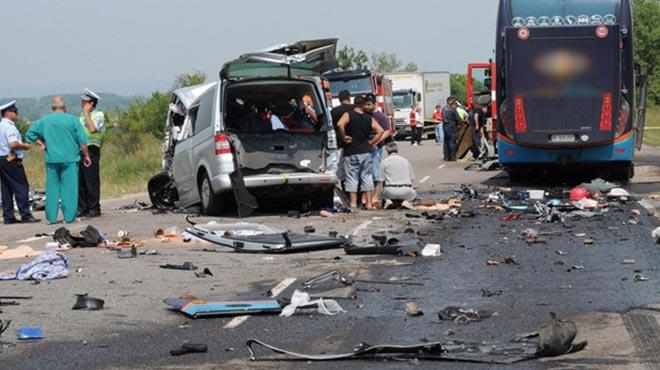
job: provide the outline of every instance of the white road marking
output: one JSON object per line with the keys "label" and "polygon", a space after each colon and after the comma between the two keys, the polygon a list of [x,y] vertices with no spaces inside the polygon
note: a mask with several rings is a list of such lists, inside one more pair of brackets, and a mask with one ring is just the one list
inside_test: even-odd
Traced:
{"label": "white road marking", "polygon": [[430,179],[430,176],[426,176],[420,180],[420,183],[424,183]]}
{"label": "white road marking", "polygon": [[226,329],[232,329],[236,327],[246,321],[251,316],[237,316],[228,322],[223,328]]}
{"label": "white road marking", "polygon": [[297,280],[296,278],[286,278],[281,282],[274,288],[271,291],[273,299],[275,297],[276,297]]}
{"label": "white road marking", "polygon": [[446,165],[447,164],[443,164],[439,166],[438,169],[441,169],[445,167]]}
{"label": "white road marking", "polygon": [[[271,290],[272,296],[274,298],[276,297],[297,280],[296,278],[286,278]],[[250,316],[247,315],[243,316],[238,316],[229,321],[229,322],[222,327],[225,329],[232,329],[240,325],[246,321]]]}

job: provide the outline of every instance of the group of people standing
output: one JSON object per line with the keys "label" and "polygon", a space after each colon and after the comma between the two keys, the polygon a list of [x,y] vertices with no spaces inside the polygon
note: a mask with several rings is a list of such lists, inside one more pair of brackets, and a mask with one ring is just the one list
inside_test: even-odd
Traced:
{"label": "group of people standing", "polygon": [[[32,223],[41,221],[32,216],[29,201],[29,184],[22,161],[26,151],[37,145],[43,153],[46,170],[46,196],[45,213],[48,224],[57,223],[60,204],[65,223],[73,223],[77,217],[97,217],[101,215],[100,202],[100,150],[106,133],[105,116],[97,107],[100,96],[86,88],[81,97],[82,112],[79,119],[68,113],[65,101],[61,96],[54,96],[51,100],[52,113],[32,123],[26,133],[24,142],[16,124],[19,115],[15,100],[0,106],[0,178],[4,224],[25,223]],[[21,219],[15,218],[14,208],[15,200]]]}
{"label": "group of people standing", "polygon": [[487,136],[486,126],[489,114],[487,105],[481,106],[476,105],[468,108],[466,111],[454,96],[447,97],[446,105],[442,108],[438,104],[434,113],[434,119],[442,122],[443,161],[456,161],[459,144],[458,132],[461,125],[468,125],[472,133],[472,143],[470,150],[474,159],[478,159],[487,154],[482,148],[482,143]]}
{"label": "group of people standing", "polygon": [[[357,210],[360,204],[364,204],[364,209],[370,210],[381,206],[382,198],[395,197],[404,200],[413,200],[416,195],[412,187],[414,176],[409,162],[403,158],[397,161],[397,150],[396,145],[392,140],[392,132],[389,120],[385,114],[376,107],[376,97],[371,94],[357,96],[351,101],[350,91],[344,90],[338,94],[340,105],[334,108],[331,113],[342,148],[342,155],[338,176],[343,183],[344,190],[349,194],[351,210]],[[388,158],[383,160],[383,148],[388,152]],[[361,192],[363,199],[358,199]]]}

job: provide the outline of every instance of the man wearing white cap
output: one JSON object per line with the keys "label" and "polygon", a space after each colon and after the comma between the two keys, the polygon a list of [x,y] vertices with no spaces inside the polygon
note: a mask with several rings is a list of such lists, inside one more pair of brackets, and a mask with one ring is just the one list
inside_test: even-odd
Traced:
{"label": "man wearing white cap", "polygon": [[80,173],[79,180],[79,189],[78,216],[83,217],[97,217],[101,215],[100,202],[100,167],[99,165],[102,145],[106,131],[105,122],[105,117],[102,111],[97,110],[97,105],[100,99],[98,95],[89,89],[85,89],[81,97],[81,103],[83,111],[80,117],[80,122],[84,130],[88,137],[88,149],[91,160],[91,164],[88,168],[81,163],[79,169]]}
{"label": "man wearing white cap", "polygon": [[[31,215],[29,201],[29,185],[22,162],[25,150],[29,150],[32,146],[22,142],[21,134],[16,127],[14,122],[18,117],[18,111],[15,100],[0,106],[0,114],[2,118],[0,121],[0,176],[4,224],[24,223],[39,222]],[[14,196],[21,216],[21,221],[17,220],[14,215]]]}

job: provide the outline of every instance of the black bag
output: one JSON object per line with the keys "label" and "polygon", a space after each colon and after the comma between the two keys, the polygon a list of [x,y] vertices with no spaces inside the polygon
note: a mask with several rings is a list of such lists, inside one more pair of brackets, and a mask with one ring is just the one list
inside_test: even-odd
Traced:
{"label": "black bag", "polygon": [[79,235],[72,235],[68,229],[61,227],[54,232],[53,239],[61,245],[68,244],[74,248],[95,247],[104,240],[97,229],[90,225],[85,228]]}

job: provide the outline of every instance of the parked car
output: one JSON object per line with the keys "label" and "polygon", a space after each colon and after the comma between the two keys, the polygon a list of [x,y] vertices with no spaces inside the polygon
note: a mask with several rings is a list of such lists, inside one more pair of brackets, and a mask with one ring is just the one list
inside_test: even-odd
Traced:
{"label": "parked car", "polygon": [[285,198],[298,200],[308,198],[319,206],[332,205],[338,162],[337,139],[326,102],[325,81],[321,78],[322,73],[336,67],[336,39],[322,39],[275,46],[260,52],[246,54],[223,65],[219,81],[180,89],[173,92],[166,124],[166,138],[164,144],[163,172],[153,177],[149,183],[149,194],[154,205],[164,207],[201,205],[202,214],[213,215],[221,211],[233,190],[230,174],[239,172],[248,191],[258,199]]}

